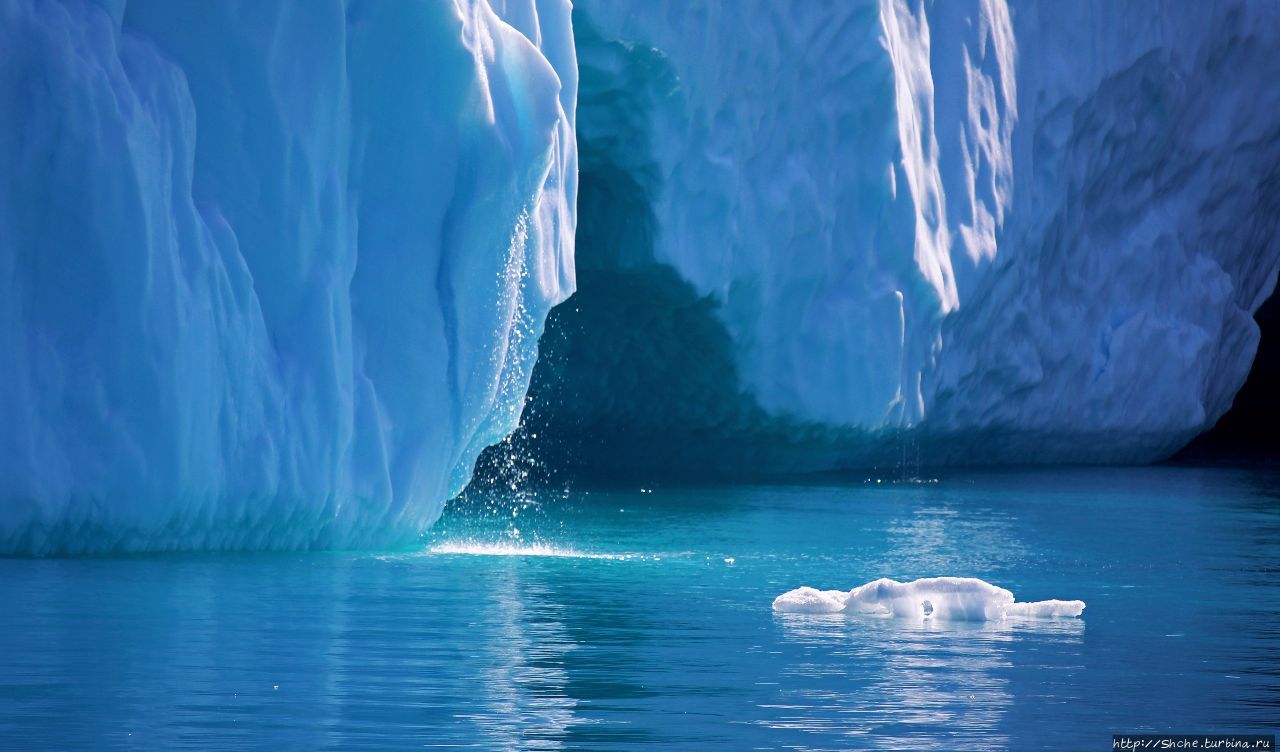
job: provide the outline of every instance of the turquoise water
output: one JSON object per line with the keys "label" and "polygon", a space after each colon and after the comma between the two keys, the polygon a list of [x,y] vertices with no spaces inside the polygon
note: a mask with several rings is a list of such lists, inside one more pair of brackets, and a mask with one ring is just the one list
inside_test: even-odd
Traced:
{"label": "turquoise water", "polygon": [[[0,560],[0,749],[791,749],[1109,749],[1113,731],[1277,732],[1280,722],[1280,474],[1156,467],[951,475],[930,483],[599,491],[520,496],[454,506],[419,550],[403,552],[195,556],[68,560]],[[774,615],[772,598],[800,584],[845,589],[882,576],[906,579],[933,575],[977,576],[1012,590],[1019,599],[1078,598],[1088,603],[1084,618],[1001,624],[910,623],[866,617]]]}

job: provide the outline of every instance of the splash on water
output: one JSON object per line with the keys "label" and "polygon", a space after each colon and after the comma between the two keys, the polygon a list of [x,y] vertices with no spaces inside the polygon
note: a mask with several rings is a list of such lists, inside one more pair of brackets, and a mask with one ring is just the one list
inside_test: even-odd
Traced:
{"label": "splash on water", "polygon": [[446,541],[428,547],[421,553],[429,555],[501,556],[514,557],[539,557],[612,560],[626,560],[644,557],[631,554],[618,554],[587,552],[540,543],[500,542],[456,541]]}

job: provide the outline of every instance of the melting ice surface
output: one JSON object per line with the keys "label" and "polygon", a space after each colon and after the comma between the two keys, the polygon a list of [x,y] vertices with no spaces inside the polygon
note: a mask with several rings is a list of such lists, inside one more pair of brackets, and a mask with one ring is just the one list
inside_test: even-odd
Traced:
{"label": "melting ice surface", "polygon": [[840,613],[858,613],[920,619],[930,618],[953,621],[985,621],[1016,617],[1040,618],[1060,616],[1072,617],[1080,616],[1086,606],[1082,600],[1049,600],[1034,602],[1016,602],[1010,591],[976,578],[934,577],[919,579],[906,583],[884,578],[873,581],[847,592],[801,587],[778,596],[773,603],[773,609],[778,612],[819,614]]}

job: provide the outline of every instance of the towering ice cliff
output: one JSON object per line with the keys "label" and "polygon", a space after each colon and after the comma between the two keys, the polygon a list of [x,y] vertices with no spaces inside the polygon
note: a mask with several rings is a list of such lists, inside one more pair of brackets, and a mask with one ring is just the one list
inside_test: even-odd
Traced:
{"label": "towering ice cliff", "polygon": [[389,544],[414,538],[468,480],[475,454],[514,427],[546,311],[572,292],[576,156],[573,126],[577,76],[567,0],[345,1],[0,0],[0,377],[0,552],[40,553],[110,549],[296,547]]}
{"label": "towering ice cliff", "polygon": [[[835,3],[708,0],[557,0],[0,0],[0,383],[0,552],[381,545],[413,539],[466,482],[478,452],[514,427],[548,310],[579,286],[577,297],[551,314],[525,433],[609,472],[634,467],[742,472],[833,468],[897,459],[906,435],[927,462],[1152,460],[1168,453],[1223,414],[1247,373],[1259,332],[1249,316],[1273,291],[1280,254],[1280,5],[1239,0],[1216,3],[863,0]],[[582,197],[574,249],[580,149]]]}
{"label": "towering ice cliff", "polygon": [[[1272,3],[1046,2],[879,0],[837,3],[778,3],[767,0],[582,0],[574,10],[582,86],[578,121],[582,180],[578,258],[580,292],[567,311],[556,311],[535,391],[573,410],[536,409],[530,431],[568,445],[584,464],[746,468],[811,469],[898,459],[900,434],[911,437],[926,462],[1146,461],[1166,455],[1223,415],[1248,372],[1259,333],[1250,315],[1272,293],[1280,253],[1280,8]],[[669,344],[672,333],[698,343],[683,349]]]}

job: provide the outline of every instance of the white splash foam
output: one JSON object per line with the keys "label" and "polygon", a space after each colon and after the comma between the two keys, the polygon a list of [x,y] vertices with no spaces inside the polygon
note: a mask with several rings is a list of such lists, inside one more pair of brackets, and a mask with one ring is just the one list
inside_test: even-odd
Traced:
{"label": "white splash foam", "polygon": [[582,552],[574,549],[557,547],[545,544],[505,543],[485,543],[469,541],[456,541],[437,544],[426,549],[425,553],[439,555],[498,556],[521,557],[540,557],[618,560],[634,558],[628,554],[611,554]]}
{"label": "white splash foam", "polygon": [[954,621],[981,621],[1017,618],[1078,617],[1086,607],[1083,601],[1050,600],[1035,602],[1015,602],[1012,592],[976,578],[935,577],[904,583],[889,579],[879,579],[848,591],[829,590],[801,587],[778,596],[772,604],[776,612],[813,614],[860,613],[919,619],[934,619]]}

